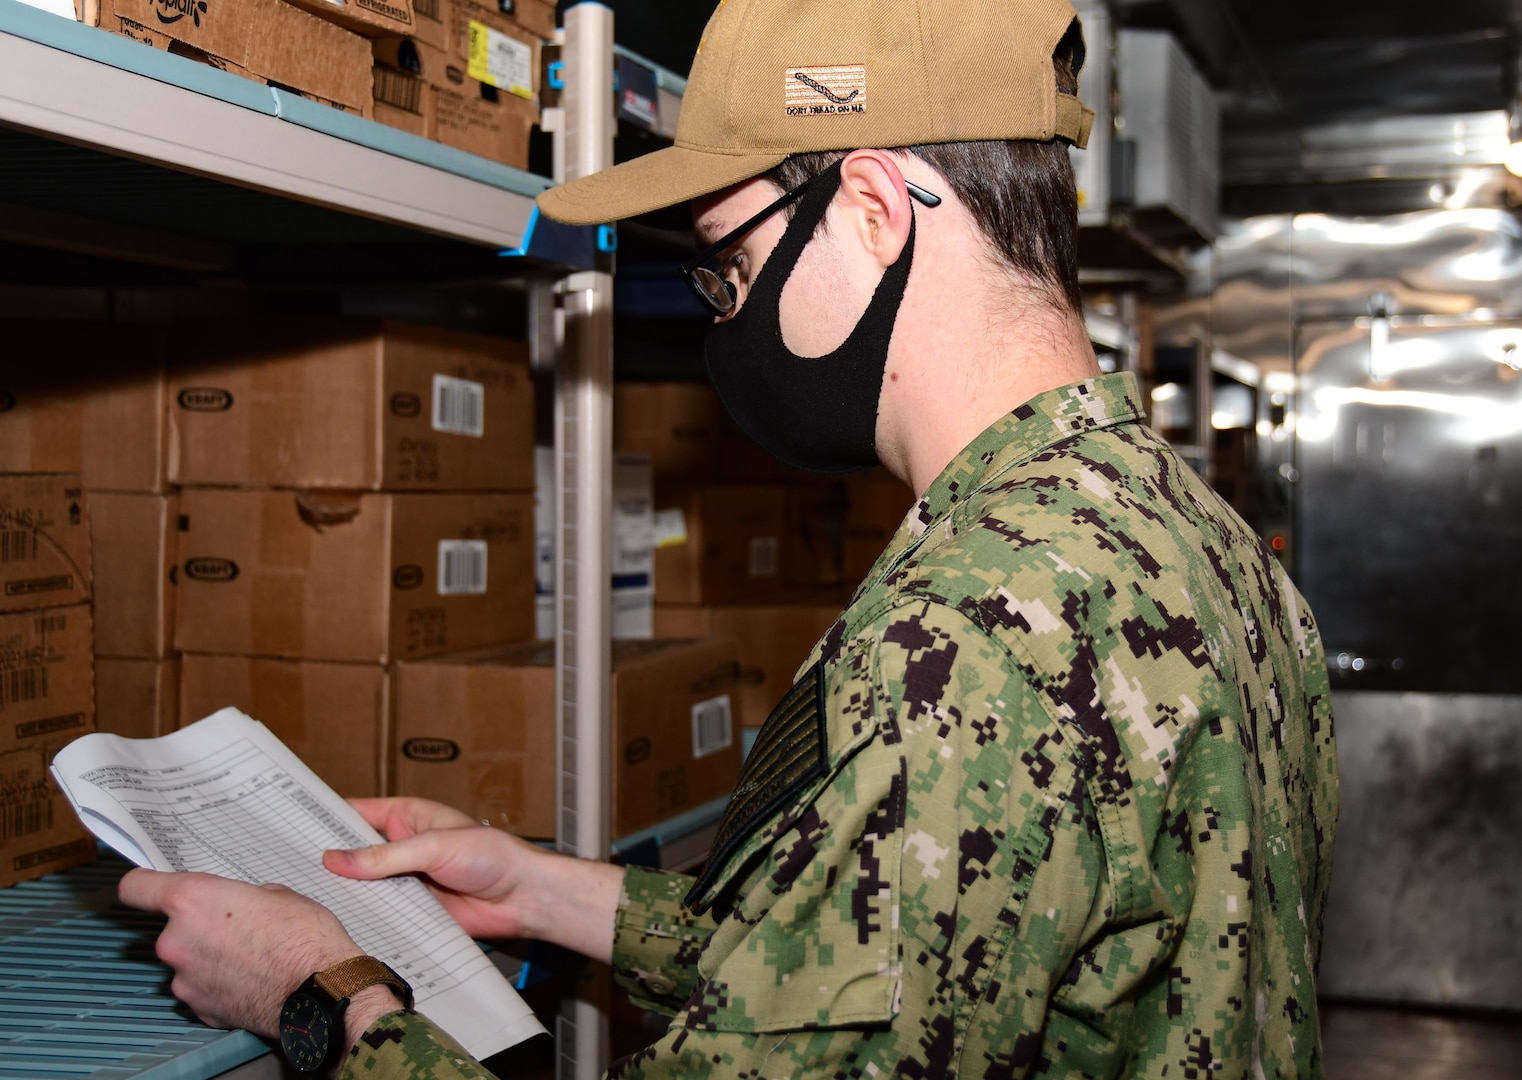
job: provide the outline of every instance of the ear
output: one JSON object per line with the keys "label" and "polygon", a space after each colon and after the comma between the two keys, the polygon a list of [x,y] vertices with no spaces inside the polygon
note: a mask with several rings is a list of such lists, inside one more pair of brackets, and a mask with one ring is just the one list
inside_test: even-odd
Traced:
{"label": "ear", "polygon": [[911,201],[904,185],[904,179],[893,157],[881,150],[864,149],[854,151],[842,160],[840,169],[841,183],[834,203],[841,231],[855,237],[869,254],[885,268],[896,262],[904,249],[913,219]]}

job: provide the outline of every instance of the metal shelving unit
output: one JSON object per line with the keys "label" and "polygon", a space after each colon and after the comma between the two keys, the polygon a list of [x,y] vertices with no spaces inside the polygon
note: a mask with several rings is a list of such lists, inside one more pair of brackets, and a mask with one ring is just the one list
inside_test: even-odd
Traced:
{"label": "metal shelving unit", "polygon": [[529,235],[534,199],[551,181],[306,101],[300,97],[7,0],[0,0],[0,125],[230,185],[273,194],[279,198],[482,247],[517,250]]}
{"label": "metal shelving unit", "polygon": [[[609,663],[608,564],[611,541],[607,502],[611,468],[611,274],[599,266],[597,230],[566,228],[540,218],[532,200],[554,181],[475,157],[9,0],[0,0],[0,241],[96,260],[90,267],[170,275],[169,284],[192,288],[233,279],[256,285],[400,285],[529,277],[529,332],[541,363],[555,366],[563,520],[560,676],[565,759],[560,846],[583,855],[609,854],[606,795]],[[562,42],[569,84],[561,107],[547,115],[545,127],[557,129],[557,170],[564,179],[612,162],[612,12],[595,3],[569,10]],[[568,1002],[562,1022],[562,1076],[596,1075],[606,1060],[607,1016],[595,1003]],[[243,1036],[236,1059],[157,1063],[154,1075],[207,1076],[252,1055]],[[131,1075],[131,1062],[112,1076]]]}
{"label": "metal shelving unit", "polygon": [[[258,286],[418,286],[458,280],[528,278],[527,328],[539,365],[555,369],[557,473],[557,718],[560,733],[558,845],[569,853],[601,859],[652,842],[663,860],[700,858],[715,807],[617,843],[611,835],[609,793],[612,341],[611,233],[568,228],[539,217],[532,200],[550,185],[612,164],[619,71],[655,87],[653,133],[670,138],[686,81],[613,44],[612,10],[589,0],[566,9],[555,81],[560,97],[541,125],[555,136],[555,180],[503,166],[19,3],[0,0],[0,241],[100,260],[99,266],[140,268],[150,282],[194,289],[235,280]],[[606,1003],[567,999],[558,1024],[559,1074],[565,1078],[598,1076],[609,1054]]]}

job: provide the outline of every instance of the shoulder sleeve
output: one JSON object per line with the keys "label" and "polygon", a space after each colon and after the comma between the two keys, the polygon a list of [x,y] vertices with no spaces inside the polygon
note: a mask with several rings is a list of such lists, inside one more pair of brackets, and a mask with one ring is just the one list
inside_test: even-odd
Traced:
{"label": "shoulder sleeve", "polygon": [[362,1035],[344,1063],[340,1076],[341,1080],[358,1080],[369,1077],[384,1077],[388,1080],[493,1080],[492,1076],[447,1034],[417,1012],[399,1011],[383,1016]]}
{"label": "shoulder sleeve", "polygon": [[637,1005],[671,1015],[690,997],[698,981],[697,960],[715,925],[712,919],[695,915],[683,908],[682,899],[693,883],[689,876],[631,866],[625,873],[623,893],[616,918],[613,958],[615,980]]}

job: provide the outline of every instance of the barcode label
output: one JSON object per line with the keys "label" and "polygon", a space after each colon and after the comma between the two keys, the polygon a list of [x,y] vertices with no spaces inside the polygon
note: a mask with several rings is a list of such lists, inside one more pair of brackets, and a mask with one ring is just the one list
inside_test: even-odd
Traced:
{"label": "barcode label", "polygon": [[484,435],[484,384],[435,373],[433,383],[432,428],[437,431],[479,438]]}
{"label": "barcode label", "polygon": [[37,535],[35,530],[18,529],[0,531],[0,563],[32,561],[36,560],[38,553]]}
{"label": "barcode label", "polygon": [[467,73],[469,77],[529,100],[533,100],[533,52],[530,46],[472,19],[468,26],[468,56]]}
{"label": "barcode label", "polygon": [[13,839],[46,831],[53,826],[53,807],[51,799],[0,807],[0,841],[8,841]]}
{"label": "barcode label", "polygon": [[48,684],[47,669],[43,667],[24,667],[22,668],[0,671],[0,706],[8,705],[41,699],[48,697]]}
{"label": "barcode label", "polygon": [[442,596],[449,595],[476,595],[485,594],[487,590],[487,542],[477,540],[440,540],[438,551],[438,594]]}
{"label": "barcode label", "polygon": [[779,567],[779,543],[777,537],[760,537],[751,539],[749,557],[749,577],[769,577],[777,575]]}
{"label": "barcode label", "polygon": [[730,696],[726,694],[694,704],[691,710],[694,758],[700,758],[731,747],[733,739]]}

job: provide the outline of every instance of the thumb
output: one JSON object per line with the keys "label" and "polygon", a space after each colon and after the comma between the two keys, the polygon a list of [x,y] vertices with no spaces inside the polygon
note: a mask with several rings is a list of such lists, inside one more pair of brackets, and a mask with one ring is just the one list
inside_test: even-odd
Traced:
{"label": "thumb", "polygon": [[417,873],[428,874],[438,866],[443,856],[438,843],[439,832],[426,832],[413,835],[398,841],[354,849],[332,849],[323,853],[323,864],[327,869],[341,876],[363,880],[369,880]]}

